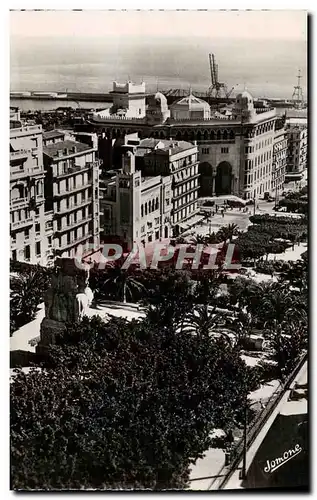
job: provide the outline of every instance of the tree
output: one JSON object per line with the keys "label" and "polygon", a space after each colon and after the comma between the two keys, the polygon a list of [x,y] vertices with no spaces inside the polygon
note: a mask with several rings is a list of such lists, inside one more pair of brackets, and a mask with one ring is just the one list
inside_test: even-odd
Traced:
{"label": "tree", "polygon": [[148,285],[146,297],[142,301],[147,308],[147,318],[153,325],[158,324],[174,330],[186,313],[191,310],[194,303],[193,284],[189,278],[189,274],[185,271],[176,271],[170,268],[164,268],[166,269],[154,271],[152,282]]}
{"label": "tree", "polygon": [[144,285],[138,281],[135,275],[127,270],[115,265],[116,266],[109,267],[107,274],[105,278],[101,283],[99,294],[100,295],[106,292],[108,286],[112,291],[114,296],[117,300],[121,300],[123,303],[127,303],[127,296],[131,299],[137,294],[141,294],[144,290]]}
{"label": "tree", "polygon": [[243,422],[243,407],[245,380],[248,392],[257,387],[255,372],[242,361],[237,352],[221,339],[179,334],[143,321],[129,323],[121,319],[112,321],[107,324],[96,318],[86,319],[81,323],[68,326],[67,332],[49,352],[50,357],[42,371],[17,374],[11,385],[11,465],[13,489],[84,489],[88,488],[107,489],[183,489],[187,486],[190,465],[198,459],[211,444],[210,434],[214,428],[229,429]]}
{"label": "tree", "polygon": [[219,332],[219,327],[224,324],[224,319],[221,314],[217,313],[216,308],[211,309],[206,305],[198,305],[190,312],[189,312],[181,322],[181,331],[187,333],[197,335],[200,337],[204,337],[208,336],[213,333]]}
{"label": "tree", "polygon": [[295,367],[301,355],[307,348],[307,326],[294,324],[285,321],[281,323],[275,323],[274,328],[271,327],[267,335],[270,340],[271,358],[276,364],[280,380],[284,381],[285,379]]}
{"label": "tree", "polygon": [[191,243],[194,245],[200,245],[207,246],[208,242],[208,238],[204,235],[200,234],[197,234],[191,238]]}
{"label": "tree", "polygon": [[301,291],[308,290],[308,263],[307,259],[301,259],[294,262],[289,262],[288,269],[281,273],[280,277],[282,281],[286,281],[292,286],[297,288]]}
{"label": "tree", "polygon": [[192,272],[192,277],[195,281],[194,291],[195,297],[195,302],[198,304],[216,304],[216,298],[223,280],[220,273],[215,271],[197,270],[196,272]]}
{"label": "tree", "polygon": [[48,288],[50,280],[50,271],[40,267],[41,266],[36,266],[28,270],[24,269],[23,271],[12,273],[10,277],[10,330],[11,334],[17,329],[34,319],[39,305],[44,299],[44,291]]}
{"label": "tree", "polygon": [[223,241],[228,242],[226,241],[232,242],[232,240],[234,236],[238,236],[240,234],[238,225],[233,223],[232,223],[225,226],[221,227],[219,231],[217,233],[217,237],[218,237],[220,241]]}
{"label": "tree", "polygon": [[[244,310],[239,310],[232,319],[227,320],[227,325],[226,325],[229,329],[231,334],[225,334],[234,347],[239,349],[245,347],[247,342],[250,338],[253,329],[255,325],[254,319],[251,314]],[[231,340],[232,336],[234,337],[234,340]]]}

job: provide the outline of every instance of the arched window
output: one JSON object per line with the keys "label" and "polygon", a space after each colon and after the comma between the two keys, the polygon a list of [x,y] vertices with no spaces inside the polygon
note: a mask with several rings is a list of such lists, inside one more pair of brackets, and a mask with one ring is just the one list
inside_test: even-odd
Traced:
{"label": "arched window", "polygon": [[153,198],[152,203],[152,213],[155,209],[155,201]]}
{"label": "arched window", "polygon": [[235,135],[234,134],[233,130],[230,130],[229,136],[230,140],[234,140]]}
{"label": "arched window", "polygon": [[226,129],[223,134],[223,140],[227,140],[228,138],[228,133]]}
{"label": "arched window", "polygon": [[217,132],[217,141],[220,141],[221,139],[221,132],[219,129]]}
{"label": "arched window", "polygon": [[215,133],[216,132],[212,131],[210,133],[210,139],[211,141],[215,140]]}
{"label": "arched window", "polygon": [[159,207],[159,200],[157,196],[156,198],[155,209],[157,210]]}
{"label": "arched window", "polygon": [[151,213],[151,201],[148,201],[148,212]]}
{"label": "arched window", "polygon": [[11,200],[15,200],[20,198],[20,191],[18,186],[16,186],[12,189],[11,190]]}
{"label": "arched window", "polygon": [[201,134],[202,136],[201,131],[198,131],[197,134],[197,140],[200,141],[201,139]]}
{"label": "arched window", "polygon": [[142,203],[141,208],[141,217],[143,217],[144,213],[144,207]]}
{"label": "arched window", "polygon": [[206,129],[204,132],[204,140],[208,140],[208,132]]}
{"label": "arched window", "polygon": [[146,202],[144,208],[145,206],[145,215],[147,215],[147,205]]}

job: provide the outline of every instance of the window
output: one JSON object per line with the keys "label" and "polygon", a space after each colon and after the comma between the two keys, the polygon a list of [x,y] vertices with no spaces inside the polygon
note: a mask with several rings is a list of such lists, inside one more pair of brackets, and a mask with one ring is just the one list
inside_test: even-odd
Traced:
{"label": "window", "polygon": [[223,154],[227,154],[229,152],[229,148],[227,147],[222,147],[221,150],[222,155]]}
{"label": "window", "polygon": [[31,259],[30,258],[30,247],[28,244],[24,249],[24,258],[27,260]]}
{"label": "window", "polygon": [[144,224],[141,228],[141,233],[143,234],[145,232],[145,228]]}
{"label": "window", "polygon": [[38,223],[36,224],[35,225],[35,231],[36,233],[40,233],[40,224]]}
{"label": "window", "polygon": [[29,237],[29,229],[26,229],[24,233],[25,239],[28,239]]}
{"label": "window", "polygon": [[149,235],[148,238],[148,242],[152,242],[152,235]]}
{"label": "window", "polygon": [[47,238],[48,242],[49,247],[52,243],[52,237],[50,236]]}
{"label": "window", "polygon": [[145,216],[144,215],[144,207],[142,203],[141,208],[141,217]]}
{"label": "window", "polygon": [[209,148],[202,148],[202,154],[209,154]]}
{"label": "window", "polygon": [[42,243],[38,242],[36,244],[36,255],[39,256],[41,255],[41,244]]}
{"label": "window", "polygon": [[155,235],[155,239],[158,240],[160,236],[159,235],[159,231],[156,231]]}
{"label": "window", "polygon": [[17,252],[18,251],[14,250],[12,252],[12,260],[16,261],[17,259]]}
{"label": "window", "polygon": [[155,225],[158,225],[160,222],[160,218],[158,217],[154,219],[156,220],[154,221]]}

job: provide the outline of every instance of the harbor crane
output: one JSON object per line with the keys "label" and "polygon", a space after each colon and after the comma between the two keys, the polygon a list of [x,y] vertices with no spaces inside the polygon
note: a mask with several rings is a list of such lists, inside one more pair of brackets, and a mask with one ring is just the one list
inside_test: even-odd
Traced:
{"label": "harbor crane", "polygon": [[292,100],[294,104],[294,107],[298,108],[302,108],[303,106],[304,101],[302,88],[300,84],[300,81],[302,77],[301,72],[301,71],[299,68],[297,79],[297,84],[298,85],[294,86],[293,96],[292,94]]}
{"label": "harbor crane", "polygon": [[209,54],[209,61],[211,77],[211,85],[208,90],[208,96],[216,98],[224,98],[228,99],[234,90],[235,86],[232,87],[229,91],[225,83],[219,82],[218,73],[218,65],[216,62],[214,54]]}

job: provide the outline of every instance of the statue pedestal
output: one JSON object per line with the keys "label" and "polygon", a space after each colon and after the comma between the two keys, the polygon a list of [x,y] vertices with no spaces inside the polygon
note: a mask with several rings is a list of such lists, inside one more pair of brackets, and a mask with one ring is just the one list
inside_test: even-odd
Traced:
{"label": "statue pedestal", "polygon": [[37,345],[36,352],[41,353],[46,351],[49,345],[53,345],[56,344],[56,337],[61,334],[65,331],[66,327],[64,323],[47,318],[44,318],[41,324],[40,330],[40,334],[41,338],[39,344]]}

